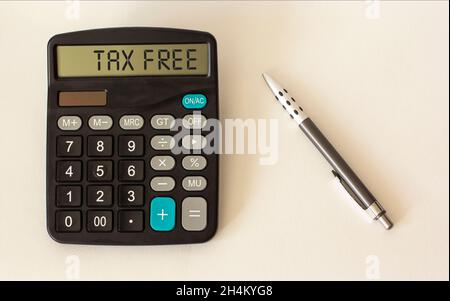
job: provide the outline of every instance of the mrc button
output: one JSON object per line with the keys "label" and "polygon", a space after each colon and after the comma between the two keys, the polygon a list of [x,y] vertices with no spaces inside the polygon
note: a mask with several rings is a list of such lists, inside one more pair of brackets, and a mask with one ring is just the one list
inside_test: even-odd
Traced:
{"label": "mrc button", "polygon": [[184,108],[189,109],[201,109],[205,107],[207,103],[207,99],[205,95],[201,94],[187,94],[183,97],[182,102],[182,104]]}
{"label": "mrc button", "polygon": [[119,122],[119,126],[124,130],[138,130],[142,128],[144,124],[144,120],[142,116],[138,115],[125,115],[120,118]]}

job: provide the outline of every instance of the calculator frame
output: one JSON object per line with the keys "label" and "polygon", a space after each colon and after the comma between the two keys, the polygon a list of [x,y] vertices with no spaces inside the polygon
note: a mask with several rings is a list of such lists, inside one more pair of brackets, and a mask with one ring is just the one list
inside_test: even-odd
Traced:
{"label": "calculator frame", "polygon": [[[158,152],[151,149],[149,139],[157,133],[162,135],[172,133],[168,130],[155,130],[151,128],[149,112],[162,105],[177,110],[177,115],[184,110],[185,114],[193,113],[181,107],[181,97],[186,94],[202,93],[208,97],[207,106],[200,111],[208,118],[219,119],[218,104],[218,87],[217,44],[215,39],[210,33],[190,30],[165,28],[129,27],[131,28],[117,28],[97,29],[60,34],[51,38],[48,43],[48,80],[46,188],[47,206],[47,230],[52,238],[60,243],[106,245],[154,245],[200,243],[207,241],[213,237],[216,231],[218,222],[218,201],[219,169],[218,154],[203,155],[207,160],[207,169],[198,173],[181,170],[181,162],[183,155],[172,155],[176,161],[176,168],[174,172],[165,172],[176,179],[176,186],[172,192],[152,192],[149,185],[152,173],[159,173],[150,170],[150,158]],[[188,44],[191,43],[207,43],[209,47],[209,75],[106,77],[92,77],[58,78],[56,70],[56,46],[64,45],[175,44]],[[86,232],[86,214],[87,210],[86,189],[88,182],[86,178],[86,164],[87,160],[112,160],[114,165],[114,176],[112,183],[115,196],[112,207],[97,210],[113,210],[113,231],[105,233],[99,232]],[[141,183],[145,188],[143,208],[136,208],[144,211],[144,232],[118,232],[117,214],[118,210],[135,209],[131,208],[118,207],[118,186],[117,171],[118,161],[126,159],[144,160],[145,180]],[[56,207],[55,193],[56,187],[56,164],[57,160],[83,160],[82,181],[77,183],[58,183],[62,185],[82,185],[83,196],[82,206],[75,208],[64,208]],[[185,231],[181,225],[181,199],[176,199],[176,195],[199,196],[205,197],[207,202],[207,227],[201,231]],[[158,232],[151,229],[149,220],[150,200],[158,196],[172,196],[176,202],[176,214],[175,229],[168,232]],[[91,91],[93,90],[107,90],[108,96],[107,107],[58,107],[58,91]],[[145,135],[145,152],[143,158],[123,158],[118,156],[117,149],[118,135]],[[110,158],[87,158],[87,139],[88,135],[113,135],[115,140],[113,144],[114,154]],[[56,137],[60,135],[79,135],[83,137],[83,155],[79,158],[60,158],[56,156]],[[78,232],[56,232],[56,210],[82,210],[82,230]],[[207,187],[203,193],[184,193],[180,181],[186,175],[201,175],[207,178]],[[139,131],[123,131],[118,124],[119,117],[128,114],[137,114],[143,116],[145,121],[144,129]],[[94,131],[88,128],[87,120],[90,115],[108,115],[113,117],[113,127],[107,131]],[[77,115],[82,117],[83,124],[80,130],[63,132],[57,126],[57,118],[63,115]],[[128,103],[119,100],[132,93],[141,97],[130,98]],[[178,99],[178,108],[174,108],[174,97]],[[150,115],[162,113],[158,110]],[[160,155],[170,154],[165,152]],[[89,207],[90,210],[98,209]],[[105,183],[93,183],[100,185]]]}

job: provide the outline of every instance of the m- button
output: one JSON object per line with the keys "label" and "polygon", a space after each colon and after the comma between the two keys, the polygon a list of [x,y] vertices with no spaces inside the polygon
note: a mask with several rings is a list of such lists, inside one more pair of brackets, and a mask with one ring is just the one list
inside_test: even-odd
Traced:
{"label": "m- button", "polygon": [[88,121],[89,127],[93,130],[108,130],[112,127],[113,123],[113,121],[111,117],[106,115],[93,115],[95,116],[91,116]]}
{"label": "m- button", "polygon": [[76,116],[62,116],[58,119],[57,124],[60,130],[67,131],[75,131],[79,129],[82,125],[82,121],[80,117]]}

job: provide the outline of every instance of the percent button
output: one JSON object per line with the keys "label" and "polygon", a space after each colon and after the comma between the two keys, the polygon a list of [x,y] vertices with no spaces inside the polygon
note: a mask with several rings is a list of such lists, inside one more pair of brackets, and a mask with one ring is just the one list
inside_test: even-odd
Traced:
{"label": "percent button", "polygon": [[183,158],[182,163],[183,168],[187,170],[201,170],[205,169],[207,165],[207,161],[205,157],[201,156],[187,156]]}

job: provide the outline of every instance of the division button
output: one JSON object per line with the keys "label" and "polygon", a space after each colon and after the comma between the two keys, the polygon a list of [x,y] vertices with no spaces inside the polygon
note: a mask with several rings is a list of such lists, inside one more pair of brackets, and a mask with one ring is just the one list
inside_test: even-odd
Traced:
{"label": "division button", "polygon": [[137,211],[123,210],[118,212],[118,231],[121,232],[139,232],[143,231],[144,227],[144,215],[143,211]]}
{"label": "division button", "polygon": [[138,115],[125,115],[120,118],[119,122],[119,126],[124,130],[138,130],[142,128],[144,124],[144,120],[142,116]]}
{"label": "division button", "polygon": [[175,160],[173,157],[169,156],[155,156],[151,159],[150,163],[151,167],[153,170],[162,171],[172,170],[174,168],[175,164]]}
{"label": "division button", "polygon": [[89,127],[93,130],[108,130],[112,127],[113,123],[113,121],[111,117],[106,115],[93,115],[95,116],[91,116],[88,121]]}
{"label": "division button", "polygon": [[175,227],[175,201],[170,197],[156,197],[151,200],[150,206],[150,226],[153,230],[158,231],[172,231]]}
{"label": "division button", "polygon": [[161,130],[162,129],[170,129],[174,126],[175,122],[175,118],[171,115],[154,115],[151,119],[151,124],[152,128]]}
{"label": "division button", "polygon": [[75,131],[79,129],[82,125],[82,121],[80,117],[76,116],[62,116],[58,119],[57,124],[59,129],[65,131]]}
{"label": "division button", "polygon": [[172,149],[175,143],[173,137],[169,135],[159,135],[152,137],[151,142],[152,143],[150,143],[153,149],[158,150],[168,150]]}
{"label": "division button", "polygon": [[183,179],[182,183],[182,187],[187,191],[201,191],[205,189],[207,185],[207,179],[201,176],[188,176]]}
{"label": "division button", "polygon": [[151,179],[150,185],[153,191],[159,192],[170,191],[174,189],[175,185],[175,180],[171,177],[155,177]]}
{"label": "division button", "polygon": [[183,200],[182,205],[182,226],[185,230],[190,231],[201,231],[205,229],[207,225],[207,204],[205,199],[201,197],[188,197]]}
{"label": "division button", "polygon": [[182,146],[186,149],[199,150],[203,149],[206,145],[206,139],[204,136],[198,135],[187,135],[182,138]]}
{"label": "division button", "polygon": [[192,171],[194,170],[196,171],[205,169],[207,164],[207,161],[205,157],[196,155],[191,155],[193,156],[185,156],[182,161],[182,165],[184,169]]}

